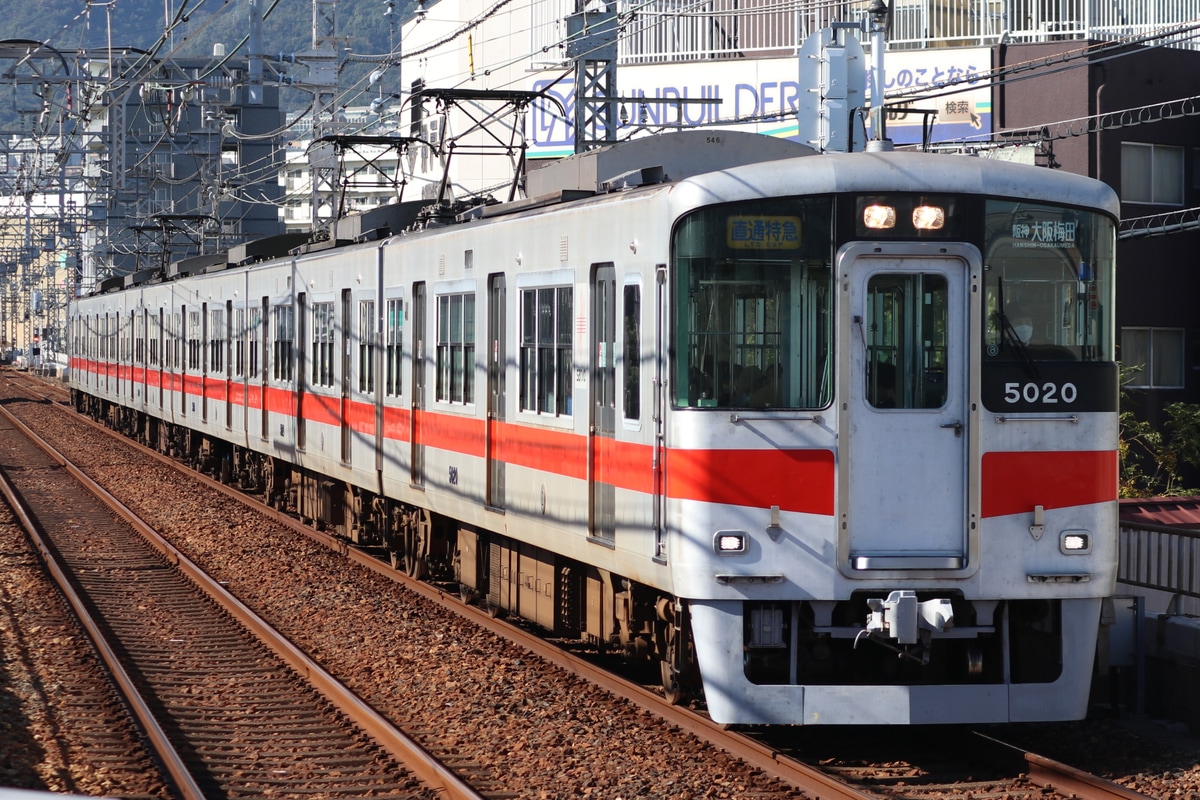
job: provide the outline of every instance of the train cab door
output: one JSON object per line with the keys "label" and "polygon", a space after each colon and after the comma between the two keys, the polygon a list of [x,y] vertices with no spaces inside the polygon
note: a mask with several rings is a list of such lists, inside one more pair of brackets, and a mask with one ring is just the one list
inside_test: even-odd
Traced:
{"label": "train cab door", "polygon": [[507,351],[506,342],[506,285],[503,273],[489,276],[488,291],[487,419],[485,435],[485,445],[487,465],[486,503],[490,508],[501,509],[505,507],[505,462],[499,440],[504,427],[505,420]]}
{"label": "train cab door", "polygon": [[426,333],[426,283],[416,283],[413,288],[412,304],[413,334],[412,361],[412,395],[410,421],[410,481],[412,485],[422,488],[425,484],[425,446],[423,441],[422,420],[426,387],[426,369],[424,341]]}
{"label": "train cab door", "polygon": [[869,570],[962,570],[968,566],[969,531],[968,462],[970,303],[978,262],[973,250],[920,244],[872,245],[849,245],[838,257],[841,292],[840,336],[842,357],[840,438],[845,451],[839,467],[840,563],[854,575]]}
{"label": "train cab door", "polygon": [[616,290],[615,271],[612,263],[593,265],[593,282],[591,323],[590,378],[591,416],[588,441],[589,462],[588,467],[590,499],[589,533],[592,538],[609,543],[615,542],[616,515],[613,454],[615,443],[616,391],[615,339],[616,331]]}

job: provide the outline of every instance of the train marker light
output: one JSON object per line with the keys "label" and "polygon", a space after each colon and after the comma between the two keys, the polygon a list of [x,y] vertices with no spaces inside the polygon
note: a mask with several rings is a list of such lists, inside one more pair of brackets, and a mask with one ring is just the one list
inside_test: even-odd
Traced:
{"label": "train marker light", "polygon": [[1067,530],[1062,532],[1060,540],[1060,550],[1065,554],[1086,554],[1091,552],[1091,536],[1087,531],[1077,530]]}
{"label": "train marker light", "polygon": [[881,230],[894,228],[896,223],[896,211],[894,206],[879,204],[870,204],[863,208],[863,223],[869,229]]}
{"label": "train marker light", "polygon": [[912,224],[918,230],[941,230],[945,223],[945,211],[941,206],[919,205],[914,208],[912,214]]}
{"label": "train marker light", "polygon": [[714,539],[714,549],[719,554],[729,554],[746,552],[747,548],[747,535],[744,531],[723,530],[716,533]]}

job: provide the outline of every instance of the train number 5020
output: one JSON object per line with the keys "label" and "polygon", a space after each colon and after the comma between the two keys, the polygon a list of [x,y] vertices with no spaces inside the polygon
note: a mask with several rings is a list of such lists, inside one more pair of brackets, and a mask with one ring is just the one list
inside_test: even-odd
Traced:
{"label": "train number 5020", "polygon": [[1074,403],[1077,397],[1077,387],[1072,383],[1065,383],[1061,385],[1052,382],[1038,383],[1030,382],[1022,384],[1017,382],[1006,382],[1004,392],[1004,398],[1005,402],[1014,404],[1019,402],[1052,404],[1063,403],[1069,404]]}

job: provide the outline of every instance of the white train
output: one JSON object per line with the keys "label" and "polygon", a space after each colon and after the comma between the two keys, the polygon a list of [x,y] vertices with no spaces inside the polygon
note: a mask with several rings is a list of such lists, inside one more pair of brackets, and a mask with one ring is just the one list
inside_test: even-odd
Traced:
{"label": "white train", "polygon": [[1102,600],[1113,592],[1117,554],[1118,372],[1113,351],[1116,198],[1108,186],[1084,177],[968,156],[886,152],[823,155],[766,137],[710,131],[640,140],[575,157],[528,174],[527,201],[475,206],[458,215],[404,204],[339,221],[326,242],[284,237],[110,281],[70,306],[71,382],[78,408],[354,541],[387,549],[410,574],[452,569],[465,594],[558,632],[658,660],[669,696],[700,692],[718,722],[784,724],[977,723],[1081,718],[1086,712]]}

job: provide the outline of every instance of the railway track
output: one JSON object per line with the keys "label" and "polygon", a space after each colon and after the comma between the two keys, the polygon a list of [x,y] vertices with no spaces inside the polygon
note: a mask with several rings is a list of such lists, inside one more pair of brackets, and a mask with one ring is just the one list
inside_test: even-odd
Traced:
{"label": "railway track", "polygon": [[828,773],[875,796],[902,800],[941,800],[949,798],[1003,798],[1007,800],[1039,800],[1043,798],[1074,798],[1078,800],[1147,800],[1148,796],[998,738],[1003,732],[987,732],[951,726],[880,732],[859,739],[841,730],[829,736],[810,736],[801,747],[806,758],[818,761]]}
{"label": "railway track", "polygon": [[[370,554],[348,548],[344,542],[314,530],[256,503],[257,511],[271,515],[275,521],[391,581],[398,581],[430,602],[488,630],[597,685],[723,751],[786,784],[781,796],[794,796],[798,792],[818,798],[924,797],[972,794],[977,797],[995,792],[1013,797],[1051,797],[1060,785],[1062,796],[1139,798],[1143,796],[1099,780],[1085,795],[1077,790],[1080,774],[1047,759],[1030,756],[1037,769],[1015,770],[1009,784],[998,779],[981,782],[959,776],[944,784],[928,776],[920,787],[902,777],[890,780],[876,772],[870,777],[851,774],[855,770],[838,768],[835,763],[820,770],[788,756],[783,748],[710,723],[703,715],[664,703],[657,694],[616,676],[525,631],[491,617],[484,610],[464,605],[456,592],[448,592],[423,584],[413,583]],[[409,730],[434,750],[442,734],[434,730]],[[207,483],[243,503],[247,499],[237,491],[205,478]],[[157,458],[177,469],[176,464],[155,454]],[[775,796],[755,791],[755,796]],[[471,763],[470,755],[459,759]],[[456,748],[451,744],[446,751],[453,752]]]}
{"label": "railway track", "polygon": [[480,796],[335,683],[316,664],[295,653],[275,654],[270,648],[286,648],[286,641],[244,608],[119,504],[86,480],[11,415],[0,408],[0,470],[5,474],[5,495],[47,559],[99,649],[177,795],[186,798],[289,796],[416,798],[439,796],[473,798]]}

